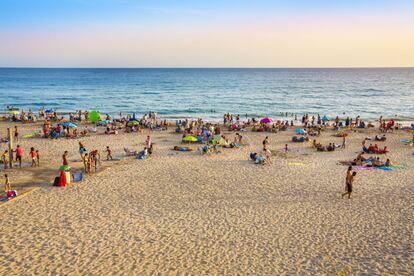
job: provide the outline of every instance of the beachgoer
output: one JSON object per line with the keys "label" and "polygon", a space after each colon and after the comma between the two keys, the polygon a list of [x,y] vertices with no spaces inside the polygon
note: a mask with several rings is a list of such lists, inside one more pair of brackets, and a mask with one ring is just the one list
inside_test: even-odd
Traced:
{"label": "beachgoer", "polygon": [[110,148],[109,147],[108,145],[106,148],[107,156],[107,160],[113,160],[113,159]]}
{"label": "beachgoer", "polygon": [[92,172],[93,162],[93,158],[92,153],[88,156],[87,163],[87,171],[90,175]]}
{"label": "beachgoer", "polygon": [[8,162],[9,154],[8,150],[5,150],[1,156],[1,158],[3,162],[4,169],[7,169],[8,167]]}
{"label": "beachgoer", "polygon": [[349,176],[347,172],[346,185],[346,192],[342,194],[342,198],[346,195],[348,195],[348,199],[352,198],[351,197],[351,194],[353,190],[353,186],[355,175],[356,177],[356,172],[352,172]]}
{"label": "beachgoer", "polygon": [[66,166],[70,165],[69,164],[67,158],[68,154],[68,150],[67,152],[66,150],[62,156],[63,165]]}
{"label": "beachgoer", "polygon": [[149,154],[152,154],[152,143],[150,135],[148,135],[146,140],[145,143],[145,147],[148,151]]}
{"label": "beachgoer", "polygon": [[342,140],[342,144],[341,148],[344,149],[345,149],[346,145],[346,136],[344,135]]}
{"label": "beachgoer", "polygon": [[31,159],[31,167],[32,167],[36,166],[37,154],[34,148],[32,147],[31,147],[29,155],[30,155]]}
{"label": "beachgoer", "polygon": [[265,151],[264,149],[265,153],[266,163],[268,163],[270,166],[272,163],[271,156],[271,152],[269,148],[266,147]]}
{"label": "beachgoer", "polygon": [[7,192],[13,189],[11,189],[10,181],[8,175],[8,174],[3,175],[5,176],[5,192]]}
{"label": "beachgoer", "polygon": [[263,150],[265,151],[267,148],[267,146],[269,142],[269,138],[270,137],[266,136],[262,143],[263,145]]}
{"label": "beachgoer", "polygon": [[21,149],[20,145],[17,145],[15,152],[16,152],[16,162],[19,162],[20,169],[22,165],[22,160],[23,152],[22,147]]}
{"label": "beachgoer", "polygon": [[39,150],[36,150],[36,158],[37,166],[40,166],[40,157]]}
{"label": "beachgoer", "polygon": [[89,172],[88,167],[89,169],[88,163],[89,165],[89,158],[88,153],[85,153],[83,156],[82,161],[83,159],[84,169],[85,173],[88,173]]}
{"label": "beachgoer", "polygon": [[387,159],[384,165],[387,167],[392,166],[392,161],[391,163],[390,159]]}
{"label": "beachgoer", "polygon": [[83,154],[86,152],[86,149],[82,143],[83,142],[79,142],[79,152],[82,159]]}
{"label": "beachgoer", "polygon": [[94,168],[96,172],[98,168],[98,162],[100,165],[100,155],[99,150],[95,150],[90,153],[90,159],[92,159]]}
{"label": "beachgoer", "polygon": [[17,126],[15,126],[14,137],[14,141],[18,142],[19,138],[19,135]]}

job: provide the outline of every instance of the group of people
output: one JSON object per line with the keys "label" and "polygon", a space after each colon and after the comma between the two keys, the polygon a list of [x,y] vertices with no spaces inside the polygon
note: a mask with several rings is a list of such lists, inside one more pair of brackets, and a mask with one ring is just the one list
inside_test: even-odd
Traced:
{"label": "group of people", "polygon": [[[85,147],[82,142],[79,142],[79,153],[81,157],[84,167],[84,172],[90,174],[94,171],[97,171],[99,166],[101,163],[101,158],[100,151],[96,149],[91,151],[88,153]],[[109,160],[113,160],[112,151],[109,146],[107,146],[105,152],[106,150],[106,159]],[[63,165],[69,165],[67,160],[67,156],[68,152],[66,150],[62,157],[63,161]]]}

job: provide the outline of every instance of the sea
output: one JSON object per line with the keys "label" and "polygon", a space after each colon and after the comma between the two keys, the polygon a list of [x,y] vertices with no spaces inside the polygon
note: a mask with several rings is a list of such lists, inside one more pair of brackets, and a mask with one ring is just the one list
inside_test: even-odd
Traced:
{"label": "sea", "polygon": [[167,119],[190,118],[201,118],[209,120],[220,120],[224,113],[240,114],[242,118],[249,117],[270,117],[275,119],[309,114],[317,114],[333,117],[337,115],[354,117],[359,116],[366,119],[376,119],[382,116],[403,121],[412,121],[414,117],[414,68],[304,69],[297,68],[281,69],[240,68],[178,69],[113,69],[17,68],[0,68],[0,109],[5,110],[7,105],[22,109],[36,111],[41,108],[54,109],[65,114],[78,110],[97,110],[104,114],[134,113],[143,114],[153,111]]}

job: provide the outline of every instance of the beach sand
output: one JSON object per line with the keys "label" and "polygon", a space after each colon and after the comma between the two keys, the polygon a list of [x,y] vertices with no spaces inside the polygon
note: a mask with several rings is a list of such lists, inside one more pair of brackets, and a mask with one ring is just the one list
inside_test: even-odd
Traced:
{"label": "beach sand", "polygon": [[[154,154],[144,161],[126,158],[119,162],[103,162],[106,169],[66,188],[51,187],[61,161],[63,150],[69,150],[70,160],[79,159],[78,140],[23,139],[18,143],[23,147],[27,163],[30,146],[40,149],[42,168],[9,170],[13,187],[20,189],[39,187],[36,191],[13,203],[0,207],[0,274],[155,274],[249,274],[264,275],[287,274],[375,274],[414,275],[414,214],[414,163],[413,148],[398,141],[411,138],[411,132],[401,131],[387,134],[388,142],[377,142],[381,146],[386,144],[391,151],[386,157],[408,167],[404,170],[386,171],[377,170],[357,172],[352,200],[341,199],[347,167],[336,164],[340,160],[352,160],[360,149],[362,138],[379,133],[371,129],[350,133],[346,149],[333,152],[317,152],[307,143],[290,143],[293,130],[277,133],[242,133],[250,144],[240,149],[221,149],[222,153],[203,156],[198,152],[177,152],[169,150],[180,143],[182,136],[172,133],[173,128],[164,132],[153,132]],[[81,139],[86,148],[103,150],[109,144],[115,156],[124,156],[123,147],[141,150],[148,131],[139,134],[99,135]],[[249,152],[261,152],[261,142],[267,134],[270,139],[270,147],[275,153],[272,166],[255,165],[249,159]],[[331,142],[341,143],[342,138],[332,137],[333,131],[325,131],[318,140],[325,144]],[[22,135],[40,128],[33,125],[20,125]],[[286,142],[291,150],[285,158],[281,151]],[[4,133],[8,124],[1,123],[0,133]],[[69,162],[76,167],[82,167],[82,162]]]}

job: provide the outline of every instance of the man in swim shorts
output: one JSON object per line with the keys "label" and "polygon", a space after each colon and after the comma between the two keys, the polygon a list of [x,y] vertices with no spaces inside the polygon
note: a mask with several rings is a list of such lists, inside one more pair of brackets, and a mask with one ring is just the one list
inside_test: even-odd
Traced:
{"label": "man in swim shorts", "polygon": [[348,176],[348,172],[347,174],[346,183],[346,192],[342,194],[342,198],[346,195],[348,195],[348,199],[352,198],[351,197],[351,194],[353,190],[353,184],[355,175],[356,177],[356,172],[352,172],[352,174]]}

